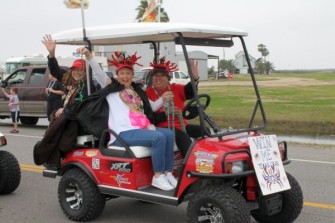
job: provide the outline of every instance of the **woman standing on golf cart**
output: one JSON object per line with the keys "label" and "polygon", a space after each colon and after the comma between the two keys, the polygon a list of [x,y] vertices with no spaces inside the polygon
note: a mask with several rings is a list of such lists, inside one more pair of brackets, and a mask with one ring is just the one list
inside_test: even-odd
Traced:
{"label": "woman standing on golf cart", "polygon": [[[58,64],[56,57],[55,58],[56,43],[49,35],[44,36],[42,41],[49,53],[48,58],[48,65],[51,75],[55,77],[59,81],[67,87],[68,91],[62,108],[59,108],[54,115],[57,118],[61,116],[63,112],[64,108],[73,104],[77,102],[81,102],[85,98],[88,96],[87,80],[86,79],[87,75],[86,74],[86,64],[85,60],[81,59],[75,60],[69,70],[61,68]],[[94,88],[93,82],[91,82],[91,87]],[[96,89],[92,89],[91,88],[92,92]]]}
{"label": "woman standing on golf cart", "polygon": [[[135,55],[127,57],[122,54],[115,53],[109,61],[109,64],[116,67],[116,74],[118,79],[110,78],[107,75],[93,58],[89,50],[85,48],[81,48],[76,51],[85,55],[93,71],[97,75],[97,80],[103,89],[91,96],[72,111],[78,111],[77,119],[83,127],[90,131],[94,132],[98,128],[104,127],[103,120],[95,120],[95,116],[101,116],[107,117],[108,128],[115,132],[130,146],[141,146],[152,147],[152,159],[153,169],[155,173],[152,180],[152,186],[156,187],[163,190],[171,190],[175,188],[178,183],[172,174],[173,167],[174,153],[173,148],[174,144],[173,139],[173,132],[165,128],[155,128],[153,124],[155,122],[148,98],[139,84],[132,82],[134,71],[133,67],[135,64],[139,65],[136,61],[140,58]],[[108,103],[108,107],[107,112],[94,102],[98,98],[103,98],[103,104]],[[124,146],[111,133],[109,143],[118,146]],[[82,111],[85,115],[81,116]],[[89,105],[91,100],[93,104]]]}
{"label": "woman standing on golf cart", "polygon": [[86,77],[86,62],[82,59],[75,60],[69,69],[64,69],[59,66],[55,56],[56,46],[56,42],[52,39],[50,35],[44,35],[42,42],[48,51],[48,66],[51,74],[59,81],[66,86],[68,90],[62,107],[52,113],[51,115],[49,127],[46,131],[42,140],[37,142],[34,147],[34,161],[36,165],[45,165],[48,169],[57,170],[61,165],[61,160],[62,156],[74,148],[77,140],[77,134],[83,134],[78,131],[82,130],[78,126],[77,122],[66,119],[64,115],[66,108],[71,106],[76,103],[83,101],[88,95],[88,91]]}
{"label": "woman standing on golf cart", "polygon": [[[190,137],[195,138],[201,137],[201,127],[197,125],[192,125],[188,124],[187,120],[182,117],[182,112],[185,105],[185,101],[194,97],[194,92],[190,81],[187,85],[177,84],[170,84],[169,82],[170,78],[169,73],[177,70],[177,65],[168,61],[163,57],[156,62],[155,59],[150,65],[152,68],[151,72],[152,80],[152,85],[147,88],[146,92],[148,96],[149,100],[153,101],[152,108],[156,117],[159,117],[157,127],[170,128],[174,129],[176,143],[183,156],[185,156],[189,147],[192,142]],[[190,58],[190,63],[194,80],[198,83],[199,77],[197,62]]]}

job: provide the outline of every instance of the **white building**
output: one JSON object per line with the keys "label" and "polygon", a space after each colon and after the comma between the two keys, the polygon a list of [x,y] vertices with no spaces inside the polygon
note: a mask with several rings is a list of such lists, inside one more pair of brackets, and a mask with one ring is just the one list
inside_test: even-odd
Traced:
{"label": "white building", "polygon": [[[197,61],[198,63],[198,68],[200,80],[208,80],[208,54],[204,53],[206,52],[198,51],[189,51],[188,54],[189,59],[193,59]],[[179,70],[184,71],[186,74],[187,72],[187,67],[184,55],[182,52],[178,52],[177,55],[178,64]]]}
{"label": "white building", "polygon": [[[248,66],[246,58],[244,51],[240,51],[235,55],[234,64],[239,71],[240,74],[246,74],[250,73],[248,69]],[[254,68],[255,63],[256,59],[252,56],[249,54],[250,61],[252,69],[253,68]]]}

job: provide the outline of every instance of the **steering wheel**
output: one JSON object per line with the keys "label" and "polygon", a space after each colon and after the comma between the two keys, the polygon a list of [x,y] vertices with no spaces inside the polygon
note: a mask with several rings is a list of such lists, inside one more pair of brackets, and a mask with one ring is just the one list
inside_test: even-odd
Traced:
{"label": "steering wheel", "polygon": [[[191,98],[185,106],[182,113],[183,117],[188,120],[195,118],[199,115],[198,109],[195,98]],[[210,96],[207,94],[199,94],[198,97],[200,102],[200,106],[204,107],[203,108],[203,110],[207,110],[206,109],[210,103]],[[201,103],[201,99],[204,98],[205,100],[205,104]]]}

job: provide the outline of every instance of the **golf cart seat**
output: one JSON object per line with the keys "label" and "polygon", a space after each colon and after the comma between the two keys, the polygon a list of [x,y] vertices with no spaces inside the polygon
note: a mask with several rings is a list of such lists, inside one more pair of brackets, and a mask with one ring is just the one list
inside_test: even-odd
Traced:
{"label": "golf cart seat", "polygon": [[[130,148],[134,154],[136,158],[141,158],[150,157],[151,155],[152,150],[151,147],[137,146],[132,146],[128,148]],[[127,150],[123,147],[121,147],[112,145],[107,147],[109,148],[107,149],[121,151],[125,151]],[[179,151],[177,146],[175,144],[174,147],[174,152]]]}
{"label": "golf cart seat", "polygon": [[98,138],[97,138],[92,135],[80,135],[82,136],[77,136],[77,141],[76,146],[79,147],[94,147],[99,144],[98,142]]}
{"label": "golf cart seat", "polygon": [[[136,158],[141,158],[150,157],[151,155],[151,151],[152,151],[151,147],[137,146],[131,146],[130,148],[134,154]],[[92,135],[85,135],[81,136],[78,136],[77,139],[77,146],[84,147],[89,147],[86,145],[91,145],[92,142],[94,146],[94,142],[98,140],[97,138]],[[110,150],[122,151],[126,151],[127,150],[123,147],[112,145],[111,145],[107,147]],[[175,143],[174,148],[174,152],[179,151]],[[97,145],[96,142],[95,145]]]}

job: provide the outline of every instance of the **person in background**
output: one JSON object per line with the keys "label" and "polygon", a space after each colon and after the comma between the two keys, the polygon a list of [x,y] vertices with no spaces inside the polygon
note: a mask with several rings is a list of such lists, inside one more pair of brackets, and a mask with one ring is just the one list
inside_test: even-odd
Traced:
{"label": "person in background", "polygon": [[65,90],[63,85],[53,76],[49,72],[48,77],[49,81],[48,85],[46,89],[47,99],[47,115],[49,122],[50,120],[51,115],[55,110],[56,112],[59,108],[63,107],[62,102],[62,95],[63,95]]}
{"label": "person in background", "polygon": [[[80,124],[94,135],[100,136],[100,132],[107,128],[111,129],[115,132],[130,146],[144,146],[152,148],[152,163],[154,174],[151,185],[163,190],[173,190],[177,185],[177,181],[172,173],[174,156],[173,145],[174,147],[173,133],[170,129],[162,128],[157,128],[151,123],[155,123],[149,101],[144,90],[142,90],[141,85],[133,82],[134,66],[139,58],[135,54],[126,58],[124,54],[115,53],[109,61],[110,65],[115,66],[116,70],[117,80],[107,75],[101,68],[94,59],[90,51],[85,48],[81,48],[76,51],[85,55],[102,88],[97,94],[87,98],[81,105],[89,105],[85,107],[78,104],[78,108],[73,110],[78,112],[77,116]],[[120,141],[111,134],[110,137],[109,145],[123,146]],[[93,134],[95,128],[100,128],[96,134]],[[100,104],[104,104],[109,107],[105,109]],[[101,100],[99,104],[93,104],[100,101]],[[99,117],[98,121],[95,117]],[[100,117],[105,117],[103,120]]]}
{"label": "person in background", "polygon": [[[188,149],[192,142],[190,137],[195,138],[201,137],[201,127],[197,125],[192,125],[188,124],[187,120],[182,117],[182,112],[185,105],[185,101],[194,97],[194,92],[190,81],[187,85],[177,84],[170,84],[169,82],[170,78],[169,73],[177,70],[177,65],[168,61],[163,57],[156,62],[155,59],[150,65],[152,68],[151,72],[152,78],[152,85],[147,88],[146,91],[148,97],[152,102],[152,108],[155,113],[158,122],[157,126],[161,127],[174,129],[176,144],[178,148],[185,157]],[[199,80],[198,65],[196,61],[190,58],[190,63],[193,77],[197,84]]]}
{"label": "person in background", "polygon": [[9,104],[8,102],[9,110],[10,110],[13,124],[13,129],[9,132],[14,133],[19,133],[18,127],[19,115],[20,111],[19,104],[19,99],[17,95],[18,89],[14,87],[10,88],[10,94],[7,93],[3,87],[2,90],[4,94],[8,99],[9,97]]}

